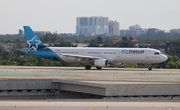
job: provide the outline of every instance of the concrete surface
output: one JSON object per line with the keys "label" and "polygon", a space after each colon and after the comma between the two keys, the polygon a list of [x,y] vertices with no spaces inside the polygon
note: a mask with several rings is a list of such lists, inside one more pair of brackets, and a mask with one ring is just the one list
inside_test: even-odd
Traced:
{"label": "concrete surface", "polygon": [[127,68],[105,68],[101,70],[96,70],[95,68],[91,70],[84,70],[84,68],[80,67],[34,67],[14,66],[0,66],[0,75],[1,79],[27,79],[25,78],[32,79],[60,79],[67,80],[65,79],[80,81],[89,82],[87,81],[92,81],[96,83],[113,84],[124,84],[128,83],[128,84],[132,83],[133,84],[137,83],[140,84],[140,83],[145,84],[153,84],[151,83],[160,84],[179,83],[180,81],[180,69],[153,69],[152,71],[148,71],[145,67],[145,69]]}
{"label": "concrete surface", "polygon": [[84,70],[84,68],[78,67],[34,67],[12,66],[0,66],[0,86],[1,90],[6,90],[29,89],[41,89],[41,92],[44,89],[55,89],[76,92],[87,93],[105,96],[159,96],[157,95],[164,96],[180,96],[180,69],[153,69],[151,72],[146,69],[126,68],[105,68],[101,70],[97,70],[94,68],[91,70]]}
{"label": "concrete surface", "polygon": [[68,102],[50,101],[0,101],[0,110],[179,110],[180,108],[180,103],[178,102]]}

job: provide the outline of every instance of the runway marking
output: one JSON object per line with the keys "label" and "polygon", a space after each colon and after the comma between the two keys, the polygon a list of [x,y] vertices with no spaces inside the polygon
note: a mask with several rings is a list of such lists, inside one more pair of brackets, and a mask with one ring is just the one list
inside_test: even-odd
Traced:
{"label": "runway marking", "polygon": [[19,109],[19,107],[15,105],[15,106],[9,109],[10,110],[16,110],[18,107]]}
{"label": "runway marking", "polygon": [[97,107],[92,106],[87,109],[88,110],[93,110]]}
{"label": "runway marking", "polygon": [[166,107],[166,110],[173,110],[173,108],[171,107]]}

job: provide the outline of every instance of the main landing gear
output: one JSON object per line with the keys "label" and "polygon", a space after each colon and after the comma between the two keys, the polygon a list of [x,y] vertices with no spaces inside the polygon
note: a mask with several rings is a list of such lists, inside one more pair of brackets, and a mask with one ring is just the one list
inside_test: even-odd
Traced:
{"label": "main landing gear", "polygon": [[[85,68],[86,70],[90,70],[91,68],[91,66],[90,65],[86,65]],[[103,68],[101,67],[96,67],[97,70],[101,70]]]}
{"label": "main landing gear", "polygon": [[152,69],[152,67],[148,67],[148,70],[151,71]]}
{"label": "main landing gear", "polygon": [[90,65],[86,65],[85,68],[86,70],[90,70],[91,68],[91,66]]}
{"label": "main landing gear", "polygon": [[101,70],[103,68],[101,67],[97,67],[96,66],[97,70]]}

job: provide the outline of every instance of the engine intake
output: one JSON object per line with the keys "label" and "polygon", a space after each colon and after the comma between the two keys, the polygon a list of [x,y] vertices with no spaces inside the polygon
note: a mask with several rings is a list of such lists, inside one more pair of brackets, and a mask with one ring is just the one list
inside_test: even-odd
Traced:
{"label": "engine intake", "polygon": [[97,59],[94,61],[94,65],[98,67],[103,67],[107,66],[108,62],[108,60],[106,59]]}

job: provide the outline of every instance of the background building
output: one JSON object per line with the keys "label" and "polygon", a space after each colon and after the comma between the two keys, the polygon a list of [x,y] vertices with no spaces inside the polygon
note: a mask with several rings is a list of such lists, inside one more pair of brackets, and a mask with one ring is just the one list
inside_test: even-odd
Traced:
{"label": "background building", "polygon": [[112,21],[109,21],[109,34],[112,35],[119,36],[120,35],[119,22],[115,21],[116,22]]}
{"label": "background building", "polygon": [[120,30],[120,36],[129,36],[129,30],[127,29],[124,29]]}
{"label": "background building", "polygon": [[41,36],[47,34],[52,32],[50,31],[34,31],[36,34]]}
{"label": "background building", "polygon": [[94,35],[100,35],[104,34],[109,33],[108,17],[79,17],[77,18],[76,33],[78,35],[87,35],[85,36],[89,35],[93,36]]}
{"label": "background building", "polygon": [[137,36],[145,34],[147,31],[147,29],[142,29],[141,26],[136,24],[137,25],[129,26],[129,29],[125,30],[120,30],[120,36]]}
{"label": "background building", "polygon": [[145,30],[142,29],[141,26],[136,24],[137,25],[129,26],[129,34],[132,36],[136,36],[140,35],[145,34]]}
{"label": "background building", "polygon": [[157,32],[162,31],[156,28],[150,28],[146,31],[151,32]]}
{"label": "background building", "polygon": [[19,29],[19,33],[17,33],[21,36],[25,35],[24,34],[24,31],[21,29]]}
{"label": "background building", "polygon": [[171,29],[170,32],[172,34],[180,34],[180,28],[178,29]]}

